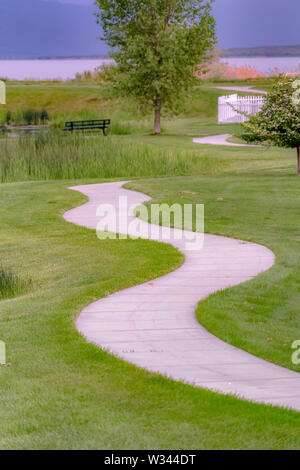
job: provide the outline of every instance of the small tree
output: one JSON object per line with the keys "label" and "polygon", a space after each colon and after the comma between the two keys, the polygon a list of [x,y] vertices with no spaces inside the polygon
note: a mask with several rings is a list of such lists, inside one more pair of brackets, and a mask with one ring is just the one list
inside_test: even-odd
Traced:
{"label": "small tree", "polygon": [[101,10],[97,14],[98,21],[102,26],[106,43],[114,49],[111,55],[117,65],[114,76],[118,89],[125,95],[133,95],[140,103],[154,107],[154,133],[159,134],[161,130],[161,113],[163,108],[173,109],[183,98],[193,82],[196,66],[206,59],[207,51],[211,50],[215,40],[215,22],[211,14],[212,0],[94,0]]}
{"label": "small tree", "polygon": [[298,174],[300,177],[300,106],[299,91],[296,86],[300,83],[290,78],[280,76],[271,92],[267,96],[266,101],[261,111],[255,116],[251,116],[250,120],[242,125],[248,134],[245,137],[250,140],[265,141],[280,147],[293,148],[297,149],[298,169]]}

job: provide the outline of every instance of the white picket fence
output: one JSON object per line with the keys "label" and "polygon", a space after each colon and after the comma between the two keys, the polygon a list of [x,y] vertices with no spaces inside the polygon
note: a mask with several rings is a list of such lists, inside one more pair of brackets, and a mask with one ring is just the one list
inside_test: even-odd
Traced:
{"label": "white picket fence", "polygon": [[265,102],[265,98],[258,96],[254,96],[240,97],[236,94],[231,95],[219,97],[218,106],[218,120],[219,124],[224,123],[241,123],[249,120],[248,115],[254,115],[258,113],[261,109]]}

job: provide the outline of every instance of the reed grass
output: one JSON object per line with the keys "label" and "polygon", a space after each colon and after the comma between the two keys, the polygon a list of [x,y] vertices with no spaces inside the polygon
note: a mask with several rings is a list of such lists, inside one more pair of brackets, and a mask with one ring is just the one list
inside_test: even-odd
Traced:
{"label": "reed grass", "polygon": [[24,280],[10,270],[5,269],[4,267],[0,266],[0,300],[11,298],[15,297],[24,293],[28,289],[31,284],[31,280]]}
{"label": "reed grass", "polygon": [[46,109],[38,109],[26,108],[28,109],[18,110],[13,112],[8,109],[5,114],[1,113],[0,118],[0,122],[10,125],[10,124],[17,125],[38,125],[47,123],[49,120],[49,115]]}
{"label": "reed grass", "polygon": [[127,141],[116,137],[107,137],[77,134],[71,135],[59,131],[46,133],[41,132],[32,137],[21,137],[17,139],[3,139],[1,143],[0,162],[0,179],[2,183],[7,182],[37,180],[57,180],[64,179],[138,177],[169,176],[212,173],[215,168],[227,164],[211,156],[199,155],[197,151],[173,150],[166,148],[161,149],[144,143]]}

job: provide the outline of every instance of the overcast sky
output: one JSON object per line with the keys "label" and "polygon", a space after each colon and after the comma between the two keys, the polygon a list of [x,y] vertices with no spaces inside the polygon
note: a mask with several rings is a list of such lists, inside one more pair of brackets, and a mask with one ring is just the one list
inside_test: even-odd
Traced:
{"label": "overcast sky", "polygon": [[[6,58],[17,57],[43,57],[103,54],[107,53],[107,46],[96,38],[102,35],[100,28],[96,23],[93,13],[94,9],[92,0],[0,0],[0,17],[2,21],[0,31],[0,57]],[[300,45],[299,23],[300,11],[300,0],[216,0],[213,12],[217,21],[217,33],[220,48],[245,47],[281,45]]]}
{"label": "overcast sky", "polygon": [[82,5],[86,5],[93,4],[94,2],[94,0],[55,0],[58,1],[61,3],[68,3]]}
{"label": "overcast sky", "polygon": [[[226,47],[232,47],[236,46],[241,47],[265,45],[285,45],[300,44],[299,22],[300,18],[300,0],[215,0],[214,12],[217,20],[217,33],[220,38],[221,46]],[[71,3],[85,5],[94,4],[93,0],[56,0],[65,3]]]}

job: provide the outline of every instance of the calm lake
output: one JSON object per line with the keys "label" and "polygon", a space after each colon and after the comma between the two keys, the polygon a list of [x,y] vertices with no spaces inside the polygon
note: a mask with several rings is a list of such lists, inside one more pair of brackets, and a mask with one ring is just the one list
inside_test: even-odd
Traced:
{"label": "calm lake", "polygon": [[236,58],[225,58],[221,60],[224,63],[226,63],[233,67],[240,67],[246,65],[250,66],[252,69],[265,73],[263,74],[269,75],[276,67],[280,73],[295,72],[300,72],[300,57],[240,57]]}
{"label": "calm lake", "polygon": [[[0,77],[5,78],[21,80],[29,79],[34,80],[59,79],[64,80],[74,78],[77,73],[82,73],[85,71],[92,71],[101,65],[109,63],[110,59],[63,59],[59,60],[53,59],[47,60],[0,60]],[[300,57],[290,58],[267,58],[261,57],[253,58],[246,58],[241,57],[237,58],[230,58],[222,59],[222,61],[234,67],[238,67],[248,65],[252,68],[267,74],[276,68],[282,73],[300,71]]]}
{"label": "calm lake", "polygon": [[58,79],[67,80],[75,77],[76,73],[82,73],[86,71],[92,71],[100,66],[112,62],[108,59],[102,59],[63,59],[57,60],[53,59],[45,60],[0,60],[0,77],[19,80],[24,80],[28,79],[37,80]]}

